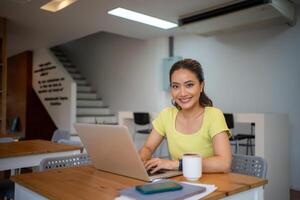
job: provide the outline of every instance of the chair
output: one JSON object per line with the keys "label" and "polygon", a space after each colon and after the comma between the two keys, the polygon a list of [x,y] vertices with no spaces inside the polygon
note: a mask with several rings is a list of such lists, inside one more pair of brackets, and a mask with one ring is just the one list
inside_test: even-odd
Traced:
{"label": "chair", "polygon": [[62,144],[73,145],[83,147],[83,143],[82,145],[81,141],[70,140],[69,138],[69,140],[65,139],[61,139],[56,142]]}
{"label": "chair", "polygon": [[91,160],[89,158],[88,154],[76,154],[76,155],[57,157],[52,157],[43,159],[40,164],[40,171],[45,171],[53,169],[62,168],[75,167],[83,165],[87,165],[91,164]]}
{"label": "chair", "polygon": [[[233,130],[234,128],[234,119],[233,114],[229,113],[224,113],[225,120],[227,124],[228,128],[232,130],[232,136],[230,139],[232,145],[235,145],[235,153],[236,153],[240,152],[238,150],[239,146],[246,146],[246,155],[249,155],[249,148],[252,156],[253,155],[254,155],[253,147],[256,145],[252,143],[252,140],[255,139],[254,131],[255,125],[255,123],[251,123],[251,130],[250,134],[245,134],[241,133],[235,134]],[[246,138],[247,142],[246,144],[240,144],[239,141],[244,140],[245,140]]]}
{"label": "chair", "polygon": [[[135,112],[133,113],[134,123],[134,131],[135,131],[133,135],[133,140],[135,141],[136,134],[150,134],[150,133],[152,130],[152,128],[150,120],[150,114],[146,112]],[[162,155],[162,143],[159,148],[157,152],[157,155],[160,156]]]}
{"label": "chair", "polygon": [[150,121],[150,117],[149,113],[143,112],[135,112],[133,113],[134,119],[134,127],[135,131],[133,136],[133,140],[135,140],[136,133],[137,134],[149,134],[151,131],[152,130]]}
{"label": "chair", "polygon": [[266,160],[261,157],[255,156],[244,155],[238,154],[233,154],[233,158],[232,162],[231,169],[232,172],[246,175],[259,177],[260,178],[266,178],[267,170],[267,164]]}
{"label": "chair", "polygon": [[14,199],[14,182],[13,182],[8,179],[3,179],[5,180],[1,180],[0,185],[0,199]]}
{"label": "chair", "polygon": [[15,117],[11,119],[10,124],[10,133],[14,133],[17,132],[19,123],[19,117]]}
{"label": "chair", "polygon": [[65,130],[63,130],[57,129],[56,131],[55,129],[53,136],[52,135],[51,141],[62,144],[71,145],[73,145],[82,147],[81,150],[81,154],[84,151],[83,146],[83,144],[79,141],[71,140],[71,136],[69,132]]}
{"label": "chair", "polygon": [[14,142],[14,139],[9,137],[2,137],[4,138],[0,138],[0,143],[3,143]]}
{"label": "chair", "polygon": [[56,142],[57,142],[62,139],[69,140],[70,140],[70,135],[69,131],[58,129],[56,130],[55,130],[51,139],[51,141]]}
{"label": "chair", "polygon": [[[14,197],[14,183],[8,179],[5,179],[0,181],[0,199],[13,199]],[[14,139],[9,137],[3,137],[5,138],[0,138],[0,143],[3,143],[14,142]]]}

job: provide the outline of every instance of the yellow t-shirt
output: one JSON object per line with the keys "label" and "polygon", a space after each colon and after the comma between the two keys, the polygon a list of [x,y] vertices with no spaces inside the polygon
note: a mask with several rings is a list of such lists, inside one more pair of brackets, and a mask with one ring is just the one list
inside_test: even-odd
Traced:
{"label": "yellow t-shirt", "polygon": [[177,160],[181,158],[183,154],[188,153],[197,153],[204,157],[214,156],[213,147],[213,137],[219,133],[226,131],[230,138],[231,134],[228,128],[222,111],[214,107],[205,107],[202,125],[200,129],[196,132],[192,134],[184,134],[177,131],[175,127],[175,122],[178,111],[175,107],[170,107],[164,109],[152,123],[154,128],[158,133],[167,138],[168,147],[172,159]]}

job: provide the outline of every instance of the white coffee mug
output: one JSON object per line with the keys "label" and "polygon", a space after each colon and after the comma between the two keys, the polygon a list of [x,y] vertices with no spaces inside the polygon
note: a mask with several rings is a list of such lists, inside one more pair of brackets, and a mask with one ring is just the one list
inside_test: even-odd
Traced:
{"label": "white coffee mug", "polygon": [[202,175],[202,158],[199,154],[189,153],[188,154],[184,154],[182,158],[182,165],[183,175],[187,180],[194,181],[199,179]]}

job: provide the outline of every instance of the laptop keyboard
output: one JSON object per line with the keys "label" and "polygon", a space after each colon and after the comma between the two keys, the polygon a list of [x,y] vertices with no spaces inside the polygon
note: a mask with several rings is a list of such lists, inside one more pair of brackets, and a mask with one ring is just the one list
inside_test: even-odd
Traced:
{"label": "laptop keyboard", "polygon": [[147,172],[149,176],[152,176],[161,174],[167,172],[165,171],[169,171],[165,169],[161,169],[155,172],[156,173],[151,173],[151,170],[148,170]]}

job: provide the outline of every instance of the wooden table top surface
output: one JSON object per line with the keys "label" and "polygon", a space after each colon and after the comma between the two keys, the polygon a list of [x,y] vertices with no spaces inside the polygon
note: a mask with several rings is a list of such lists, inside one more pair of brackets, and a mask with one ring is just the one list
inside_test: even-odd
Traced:
{"label": "wooden table top surface", "polygon": [[[68,199],[72,200],[81,199],[113,199],[119,195],[118,190],[142,184],[146,182],[110,173],[95,169],[93,166],[82,166],[80,167],[59,169],[20,175],[11,177],[11,180],[37,193],[50,199]],[[216,191],[205,197],[205,199],[217,199],[257,187],[267,184],[267,180],[254,177],[231,173],[227,173],[225,174],[203,174],[199,182],[206,184],[215,184],[218,188]],[[172,180],[182,181],[186,181],[183,176],[173,177]]]}
{"label": "wooden table top surface", "polygon": [[13,142],[5,143],[1,143],[0,146],[0,158],[14,157],[17,156],[31,155],[45,153],[50,153],[66,151],[79,150],[82,148],[78,146],[76,146],[68,145],[55,143],[50,141],[42,140],[26,140],[22,141]]}

